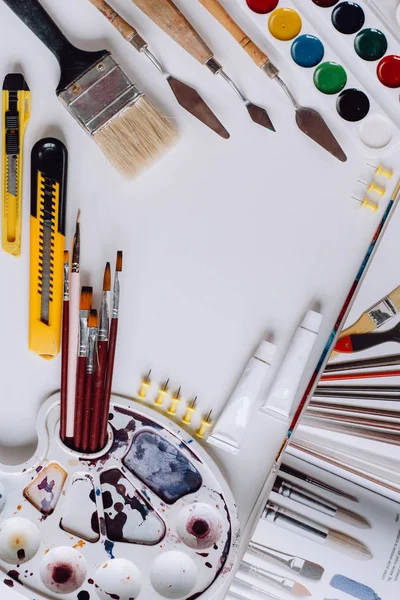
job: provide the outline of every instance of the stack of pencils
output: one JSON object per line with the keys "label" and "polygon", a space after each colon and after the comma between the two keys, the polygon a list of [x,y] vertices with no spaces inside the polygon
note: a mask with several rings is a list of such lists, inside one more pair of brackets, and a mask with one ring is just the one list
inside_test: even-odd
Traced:
{"label": "stack of pencils", "polygon": [[107,442],[107,430],[114,366],[119,314],[119,274],[122,270],[122,251],[117,252],[114,281],[111,320],[110,314],[111,269],[109,262],[105,266],[101,304],[99,313],[92,305],[93,289],[84,285],[81,289],[80,274],[80,214],[78,213],[72,251],[72,262],[69,266],[69,251],[64,253],[64,295],[62,337],[60,435],[63,442],[74,450],[85,453],[94,453],[103,449]]}

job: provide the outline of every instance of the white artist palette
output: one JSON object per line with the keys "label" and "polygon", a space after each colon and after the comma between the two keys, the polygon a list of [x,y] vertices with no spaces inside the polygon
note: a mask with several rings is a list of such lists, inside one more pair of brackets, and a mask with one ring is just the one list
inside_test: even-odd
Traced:
{"label": "white artist palette", "polygon": [[38,416],[39,444],[35,456],[25,464],[13,467],[0,464],[0,565],[2,581],[30,600],[66,597],[78,600],[139,600],[211,598],[222,585],[233,565],[239,533],[237,513],[231,492],[211,458],[189,434],[158,413],[124,398],[113,397],[110,413],[109,442],[105,450],[95,455],[82,455],[69,450],[59,439],[59,397],[56,393],[45,403]]}

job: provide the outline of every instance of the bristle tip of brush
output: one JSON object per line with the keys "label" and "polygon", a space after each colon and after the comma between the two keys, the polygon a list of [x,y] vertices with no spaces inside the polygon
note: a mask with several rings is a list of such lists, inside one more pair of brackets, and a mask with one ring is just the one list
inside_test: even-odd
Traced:
{"label": "bristle tip of brush", "polygon": [[116,265],[116,271],[118,272],[122,272],[123,262],[123,251],[119,251],[117,252]]}
{"label": "bristle tip of brush", "polygon": [[103,291],[110,291],[111,289],[111,269],[109,261],[108,263],[107,261],[104,273],[103,282]]}
{"label": "bristle tip of brush", "polygon": [[346,509],[342,508],[338,508],[335,517],[339,520],[343,522],[358,528],[363,529],[370,529],[371,525],[364,517]]}
{"label": "bristle tip of brush", "polygon": [[333,549],[342,551],[344,553],[360,560],[371,560],[373,557],[368,548],[360,541],[344,533],[334,530],[329,530],[326,540],[327,545]]}
{"label": "bristle tip of brush", "polygon": [[89,311],[91,308],[92,304],[93,292],[93,288],[88,286],[83,286],[81,292],[80,306],[80,310],[85,310]]}
{"label": "bristle tip of brush", "polygon": [[305,586],[298,582],[295,582],[291,589],[291,594],[300,597],[304,597],[313,595],[311,593]]}
{"label": "bristle tip of brush", "polygon": [[96,328],[98,325],[98,314],[97,309],[90,309],[88,320],[88,327],[91,328]]}

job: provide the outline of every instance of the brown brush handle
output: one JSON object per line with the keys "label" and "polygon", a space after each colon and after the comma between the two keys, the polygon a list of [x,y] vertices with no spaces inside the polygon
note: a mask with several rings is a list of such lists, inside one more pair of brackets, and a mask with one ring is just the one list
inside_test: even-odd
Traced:
{"label": "brown brush handle", "polygon": [[132,42],[136,38],[140,39],[142,43],[141,43],[139,48],[146,46],[146,42],[140,37],[136,29],[132,26],[126,21],[104,0],[89,0],[93,6],[99,10],[115,28],[122,36],[123,38],[129,42]]}
{"label": "brown brush handle", "polygon": [[81,450],[82,442],[82,433],[83,415],[85,391],[86,367],[86,357],[78,357],[75,403],[74,432],[74,446],[76,450]]}
{"label": "brown brush handle", "polygon": [[185,17],[171,0],[132,0],[147,16],[184,49],[203,65],[214,55],[212,51]]}
{"label": "brown brush handle", "polygon": [[100,442],[102,413],[104,394],[104,387],[107,363],[107,359],[108,341],[98,341],[98,348],[96,366],[93,388],[93,396],[91,422],[89,441],[89,448],[90,452],[94,452],[99,449]]}
{"label": "brown brush handle", "polygon": [[67,401],[67,390],[68,368],[68,351],[69,345],[68,341],[69,331],[69,302],[67,299],[63,304],[62,331],[62,345],[61,368],[61,381],[60,404],[60,439],[65,442],[66,438]]}
{"label": "brown brush handle", "polygon": [[83,452],[89,452],[89,443],[91,420],[92,401],[93,389],[93,373],[86,373],[85,385],[85,389],[83,409],[82,439],[81,447]]}
{"label": "brown brush handle", "polygon": [[237,24],[221,4],[218,0],[198,0],[219,23],[225,28],[247,53],[257,66],[262,67],[264,64],[269,62],[269,58],[247,35]]}
{"label": "brown brush handle", "polygon": [[108,355],[104,391],[104,398],[101,422],[100,439],[100,446],[101,450],[105,446],[107,439],[107,433],[108,417],[110,405],[115,356],[116,345],[118,326],[118,318],[112,318],[111,321],[108,349]]}

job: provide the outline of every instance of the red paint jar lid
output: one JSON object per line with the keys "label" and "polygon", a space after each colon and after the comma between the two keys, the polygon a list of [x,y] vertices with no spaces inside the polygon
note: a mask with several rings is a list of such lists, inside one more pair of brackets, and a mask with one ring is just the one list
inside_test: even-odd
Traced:
{"label": "red paint jar lid", "polygon": [[381,83],[385,86],[391,88],[400,88],[400,56],[396,55],[388,55],[383,58],[379,63],[377,69],[377,75]]}
{"label": "red paint jar lid", "polygon": [[248,7],[254,12],[261,14],[266,14],[273,11],[277,6],[280,0],[246,0]]}

